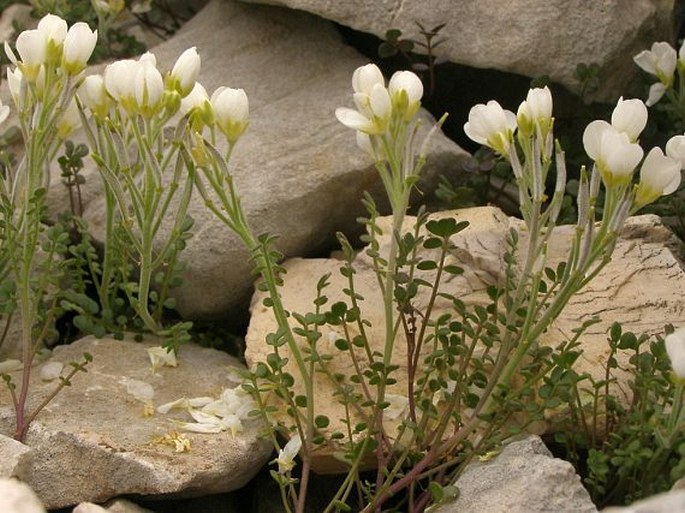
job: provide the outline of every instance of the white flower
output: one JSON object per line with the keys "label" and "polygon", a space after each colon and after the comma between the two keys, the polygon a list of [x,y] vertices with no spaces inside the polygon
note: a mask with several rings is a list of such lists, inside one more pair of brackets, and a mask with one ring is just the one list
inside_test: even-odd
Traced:
{"label": "white flower", "polygon": [[622,96],[618,101],[616,106],[612,112],[611,125],[619,131],[627,134],[629,138],[630,142],[636,142],[646,125],[648,115],[646,106],[640,99],[633,99],[623,100]]}
{"label": "white flower", "polygon": [[81,84],[77,92],[78,97],[82,104],[92,112],[98,118],[103,119],[108,115],[111,105],[111,100],[107,92],[103,76],[98,74],[87,76]]}
{"label": "white flower", "polygon": [[249,118],[249,104],[247,95],[243,89],[235,89],[224,87],[219,87],[212,95],[210,100],[216,117],[216,124],[219,129],[225,136],[230,143],[235,143],[247,127]]}
{"label": "white flower", "polygon": [[658,82],[651,85],[649,90],[648,97],[647,101],[645,102],[648,107],[650,107],[657,103],[663,96],[666,91],[666,86],[660,82]]}
{"label": "white flower", "polygon": [[158,407],[157,411],[162,414],[165,414],[174,409],[188,410],[194,407],[202,407],[214,401],[214,399],[210,397],[199,397],[188,399],[185,397],[174,401],[166,403]]}
{"label": "white flower", "polygon": [[69,28],[64,41],[62,60],[62,65],[66,72],[72,75],[80,73],[85,67],[92,54],[97,42],[98,37],[97,30],[93,32],[86,23],[81,22],[77,22]]}
{"label": "white flower", "polygon": [[2,101],[0,101],[0,124],[4,122],[7,118],[9,115],[10,111],[10,107],[6,105],[3,105]]}
{"label": "white flower", "polygon": [[374,135],[383,133],[386,129],[392,113],[392,102],[388,91],[385,86],[379,83],[375,83],[372,87],[369,93],[357,92],[353,93],[353,98],[358,110],[342,107],[336,109],[335,114],[337,118],[341,123],[350,128],[361,131],[369,135]]}
{"label": "white flower", "polygon": [[656,76],[667,88],[672,84],[674,71],[675,73],[677,58],[676,50],[667,42],[654,42],[650,50],[644,50],[632,58],[636,64],[646,72]]}
{"label": "white flower", "polygon": [[22,72],[17,68],[13,70],[9,68],[7,70],[7,82],[9,90],[15,105],[18,110],[23,110],[26,91],[26,84]]}
{"label": "white flower", "polygon": [[464,126],[464,130],[467,136],[476,142],[488,146],[504,156],[508,155],[510,150],[513,138],[513,134],[517,126],[516,116],[513,112],[503,109],[498,102],[494,100],[490,100],[487,104],[479,104],[472,107],[469,113],[468,121]]}
{"label": "white flower", "polygon": [[666,350],[671,362],[671,365],[676,376],[682,379],[685,378],[685,328],[678,328],[672,333],[666,336],[665,341]]}
{"label": "white flower", "polygon": [[46,381],[52,381],[60,377],[64,366],[63,362],[51,361],[44,364],[41,368],[40,372],[40,376],[41,380]]}
{"label": "white flower", "polygon": [[678,161],[664,154],[660,148],[656,147],[649,152],[642,165],[640,173],[640,181],[636,189],[635,196],[635,206],[639,208],[652,202],[661,196],[673,193],[679,187],[681,180],[681,163]]}
{"label": "white flower", "polygon": [[388,85],[388,90],[392,103],[393,107],[403,114],[403,119],[406,121],[410,120],[417,112],[421,104],[421,99],[423,95],[423,84],[417,75],[409,71],[397,71],[391,78]]}
{"label": "white flower", "polygon": [[201,59],[195,47],[191,47],[183,52],[177,60],[169,76],[168,83],[169,88],[178,92],[183,97],[187,96],[192,90],[198,77],[201,65]]}
{"label": "white flower", "polygon": [[535,125],[539,127],[544,137],[550,128],[551,124],[553,106],[553,102],[550,90],[546,86],[543,88],[533,88],[529,90],[526,100],[521,103],[517,111],[517,118],[518,128],[524,133],[533,133]]}
{"label": "white flower", "polygon": [[204,87],[197,81],[188,95],[181,99],[180,108],[181,116],[189,115],[190,121],[192,126],[197,132],[201,132],[204,127],[213,125],[215,121],[215,117],[214,110],[207,93]]}
{"label": "white flower", "polygon": [[284,448],[279,450],[278,458],[274,461],[278,464],[278,472],[283,475],[292,471],[295,466],[295,462],[294,460],[301,448],[302,442],[301,438],[299,434],[294,434],[286,444]]}
{"label": "white flower", "polygon": [[583,143],[586,152],[595,162],[607,187],[629,184],[632,178],[632,173],[642,158],[644,153],[641,147],[637,144],[630,142],[628,135],[624,132],[620,132],[610,124],[602,120],[597,120],[590,123],[586,128],[583,135]]}
{"label": "white flower", "polygon": [[62,114],[57,121],[56,127],[57,129],[57,136],[61,139],[65,139],[75,130],[81,126],[81,118],[75,99],[74,101],[73,97],[67,108]]}
{"label": "white flower", "polygon": [[59,17],[51,14],[47,14],[38,22],[37,30],[44,35],[46,50],[46,59],[48,63],[56,65],[61,61],[63,46],[67,33],[67,25],[66,21]]}
{"label": "white flower", "polygon": [[156,374],[158,369],[165,366],[170,367],[177,367],[178,363],[174,351],[167,351],[167,349],[159,346],[147,348],[147,350],[152,366],[152,373]]}
{"label": "white flower", "polygon": [[153,55],[148,53],[143,55],[139,61],[139,65],[134,78],[135,84],[135,98],[137,107],[142,115],[147,116],[152,115],[158,107],[164,91],[164,82],[161,74],[155,65],[155,59]]}
{"label": "white flower", "polygon": [[370,95],[373,88],[376,84],[380,84],[381,86],[385,86],[385,81],[382,73],[378,67],[374,64],[368,64],[357,68],[353,73],[352,80],[353,89],[355,93],[362,93]]}
{"label": "white flower", "polygon": [[127,59],[114,62],[106,67],[104,73],[104,83],[107,91],[115,101],[119,102],[126,111],[130,114],[134,113],[136,109],[135,88],[135,79],[140,63],[132,60]]}
{"label": "white flower", "polygon": [[47,42],[45,34],[36,29],[24,31],[17,37],[16,44],[16,48],[21,60],[17,65],[29,82],[35,81],[41,66],[45,64],[47,57]]}
{"label": "white flower", "polygon": [[385,400],[390,404],[384,411],[384,415],[392,421],[405,416],[410,402],[406,396],[394,394],[385,394]]}
{"label": "white flower", "polygon": [[677,135],[668,140],[665,147],[665,154],[681,163],[681,169],[685,169],[685,135]]}

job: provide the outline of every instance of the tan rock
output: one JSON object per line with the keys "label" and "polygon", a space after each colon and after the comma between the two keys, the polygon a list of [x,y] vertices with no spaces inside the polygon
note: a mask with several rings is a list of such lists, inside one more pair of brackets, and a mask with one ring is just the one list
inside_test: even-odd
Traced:
{"label": "tan rock", "polygon": [[[573,336],[572,330],[598,313],[603,320],[587,330],[580,340],[584,353],[577,363],[576,369],[579,373],[588,372],[597,379],[602,379],[608,353],[607,330],[614,321],[622,322],[624,331],[662,333],[665,323],[685,324],[685,303],[680,292],[685,286],[685,275],[679,258],[684,246],[659,221],[656,216],[648,215],[630,218],[616,247],[613,259],[596,279],[570,301],[567,308],[549,331],[543,335],[542,342],[554,346]],[[457,249],[449,254],[447,264],[457,265],[465,269],[462,275],[446,279],[443,283],[444,289],[468,304],[484,304],[488,301],[486,292],[487,286],[502,283],[505,236],[512,226],[520,230],[521,223],[491,206],[440,213],[435,217],[454,216],[458,220],[469,220],[470,226],[453,238]],[[323,290],[329,301],[328,305],[349,299],[340,291],[348,286],[347,281],[339,272],[342,262],[334,259],[290,259],[284,263],[286,272],[281,292],[285,309],[302,314],[311,311],[317,282],[322,275],[330,273],[330,286]],[[366,332],[373,350],[383,351],[384,335],[384,318],[380,290],[368,256],[362,249],[354,262],[356,292],[365,298],[361,303],[362,316],[371,323]],[[264,343],[265,336],[275,328],[271,312],[262,303],[263,293],[259,292],[253,298],[251,323],[246,337],[246,359],[250,365],[263,361],[271,348]],[[335,421],[343,416],[329,380],[316,372],[314,378],[316,411],[330,418],[334,430],[342,427]],[[395,345],[392,362],[401,367],[395,375],[399,382],[389,387],[387,392],[407,396],[406,369],[407,347],[404,335],[400,334]],[[549,264],[554,264],[564,255],[568,246],[571,227],[561,227],[551,240],[549,253]],[[329,365],[332,371],[349,374],[354,370],[349,357],[333,358]],[[321,353],[338,353],[324,331],[340,329],[326,326],[317,347]],[[389,218],[384,218],[379,221],[385,233],[381,238],[380,254],[384,256],[388,238]],[[450,303],[437,299],[435,316],[451,311]],[[420,312],[429,301],[424,288],[414,303]],[[430,282],[434,272],[422,271],[422,277]],[[289,357],[288,347],[282,346],[282,356]],[[410,227],[414,221],[410,217],[404,227]],[[294,369],[291,358],[290,371]]]}
{"label": "tan rock", "polygon": [[[216,434],[184,433],[190,444],[190,451],[175,453],[175,447],[161,442],[163,436],[181,432],[175,420],[189,421],[184,412],[144,416],[145,405],[126,390],[133,380],[148,383],[154,390],[153,402],[155,406],[185,397],[207,396],[218,397],[224,389],[236,386],[231,379],[239,362],[227,354],[190,344],[181,349],[178,368],[162,367],[152,374],[147,348],[161,343],[150,336],[144,343],[87,337],[68,346],[55,349],[53,359],[68,365],[70,361],[79,361],[85,351],[94,356],[87,373],[79,373],[72,380],[72,386],[64,388],[38,417],[29,430],[25,442],[31,450],[21,456],[12,474],[29,483],[48,508],[59,508],[83,502],[101,502],[113,497],[126,494],[184,497],[223,492],[242,487],[266,461],[272,451],[270,445],[257,437],[259,426],[256,422],[244,423],[244,431],[233,437],[229,431]],[[13,410],[9,408],[7,392],[0,389],[0,433],[9,434],[13,428]],[[55,382],[40,383],[36,377],[32,383],[29,405],[35,405],[54,388]]]}

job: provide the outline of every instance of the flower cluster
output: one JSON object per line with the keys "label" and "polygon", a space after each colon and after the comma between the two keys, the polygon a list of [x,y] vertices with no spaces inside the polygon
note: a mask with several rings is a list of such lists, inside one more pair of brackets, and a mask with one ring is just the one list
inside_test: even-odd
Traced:
{"label": "flower cluster", "polygon": [[[18,57],[6,41],[5,52],[12,65],[7,71],[8,86],[15,106],[29,124],[34,122],[30,119],[32,110],[39,105],[49,106],[52,110],[49,124],[56,127],[58,140],[63,140],[76,128],[80,125],[80,117],[73,98],[73,87],[80,80],[97,41],[97,31],[92,31],[86,23],[80,22],[68,27],[66,21],[57,16],[48,14],[40,20],[36,29],[23,31],[18,37],[16,43],[16,50]],[[8,114],[8,108],[0,105],[0,120],[4,120]],[[24,127],[25,132],[31,127]]]}
{"label": "flower cluster", "polygon": [[[681,169],[685,167],[685,136],[676,136],[667,142],[665,155],[660,148],[653,148],[643,160],[644,152],[638,143],[638,139],[647,122],[647,109],[641,100],[620,98],[612,114],[611,123],[601,120],[592,121],[584,131],[583,142],[586,153],[594,162],[606,187],[630,188],[634,172],[642,160],[639,183],[632,190],[630,210],[634,211],[664,195],[673,193],[681,182]],[[489,147],[511,162],[515,173],[520,169],[516,165],[517,158],[514,141],[517,130],[519,143],[523,146],[530,135],[536,135],[543,148],[542,154],[551,155],[552,98],[548,88],[529,90],[527,99],[519,107],[517,114],[504,109],[495,100],[475,106],[470,111],[468,120],[463,129],[471,139]]]}
{"label": "flower cluster", "polygon": [[335,115],[342,124],[357,131],[357,142],[360,148],[377,161],[384,158],[389,135],[401,123],[406,123],[414,117],[420,107],[423,94],[423,86],[420,80],[414,73],[407,71],[400,71],[393,74],[386,88],[385,80],[379,68],[371,63],[356,69],[352,76],[353,98],[356,109],[341,107],[336,109]]}
{"label": "flower cluster", "polygon": [[231,144],[235,143],[248,126],[249,109],[248,100],[244,90],[221,87],[217,88],[210,98],[205,89],[197,80],[202,61],[194,46],[182,52],[170,72],[164,74],[157,68],[156,57],[148,51],[137,60],[128,59],[117,61],[107,66],[103,75],[91,75],[84,80],[78,92],[81,103],[90,110],[99,121],[111,116],[113,107],[120,106],[123,114],[151,118],[161,113],[165,121],[178,111],[190,119],[191,126],[200,134],[205,126],[218,129]]}
{"label": "flower cluster", "polygon": [[675,71],[685,69],[685,43],[676,54],[676,50],[667,42],[654,42],[650,50],[645,50],[634,56],[634,62],[642,69],[648,73],[656,77],[658,81],[650,86],[648,97],[646,105],[651,106],[658,102],[663,96],[673,85]]}

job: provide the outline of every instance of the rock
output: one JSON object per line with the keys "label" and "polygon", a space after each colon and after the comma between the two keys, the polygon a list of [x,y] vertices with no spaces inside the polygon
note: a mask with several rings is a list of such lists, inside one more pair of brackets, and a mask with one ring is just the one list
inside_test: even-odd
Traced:
{"label": "rock", "polygon": [[107,513],[106,509],[96,504],[88,502],[85,502],[80,504],[74,508],[72,513]]}
{"label": "rock", "polygon": [[45,509],[36,495],[27,484],[21,482],[15,479],[0,478],[0,510],[4,513],[46,513]]}
{"label": "rock", "polygon": [[[335,231],[354,229],[356,217],[362,213],[360,200],[364,190],[378,190],[380,182],[374,167],[357,147],[354,133],[336,120],[333,112],[337,106],[352,106],[351,76],[355,68],[368,61],[344,44],[332,24],[309,14],[224,0],[213,0],[181,29],[171,40],[152,49],[161,69],[170,69],[181,52],[196,45],[204,63],[199,80],[210,93],[220,85],[245,88],[250,100],[250,127],[237,146],[231,164],[248,219],[256,233],[268,232],[279,237],[277,249],[289,256],[309,254],[331,243]],[[197,194],[188,213],[195,219],[194,235],[182,256],[188,265],[184,285],[172,292],[178,303],[177,309],[184,318],[218,318],[233,306],[247,303],[253,280],[248,254],[238,239],[206,209]],[[439,133],[434,139],[425,170],[429,180],[459,164],[468,155]],[[85,216],[96,235],[102,232],[104,199],[97,196],[100,179],[90,175],[83,193],[88,196]],[[50,205],[67,205],[64,187],[60,186],[51,196]]]}
{"label": "rock", "polygon": [[141,507],[132,502],[125,499],[118,498],[107,502],[104,507],[108,513],[153,513],[152,511]]}
{"label": "rock", "polygon": [[15,33],[15,25],[22,30],[32,29],[37,26],[38,20],[31,15],[33,8],[31,5],[12,3],[2,10],[2,14],[0,17],[0,41],[11,41]]}
{"label": "rock", "polygon": [[453,502],[436,508],[434,513],[480,513],[484,511],[491,513],[589,513],[597,511],[587,491],[582,485],[571,464],[563,460],[554,458],[539,437],[531,436],[523,440],[507,444],[495,458],[487,462],[471,462],[455,483],[459,490],[459,497]]}
{"label": "rock", "polygon": [[[68,369],[70,361],[80,361],[85,351],[94,356],[85,373],[78,373],[72,380],[72,386],[64,388],[37,417],[28,432],[24,443],[32,449],[21,456],[12,474],[31,485],[48,509],[59,508],[88,501],[97,503],[125,494],[161,497],[186,497],[230,491],[242,487],[260,468],[272,453],[269,443],[257,437],[259,424],[245,422],[243,432],[233,437],[228,431],[217,434],[183,433],[175,420],[190,421],[185,412],[143,416],[147,406],[128,392],[134,384],[148,383],[154,390],[153,402],[155,406],[185,397],[207,396],[218,397],[224,389],[235,386],[234,376],[237,360],[224,353],[190,344],[181,348],[178,368],[159,367],[156,375],[152,374],[147,348],[161,343],[152,336],[143,343],[86,337],[68,346],[60,346],[54,351],[53,360],[63,362]],[[35,405],[54,388],[55,382],[43,383],[34,378],[28,404]],[[12,409],[4,406],[0,410],[0,432],[7,434],[13,431],[14,417]],[[177,438],[180,431],[190,442],[190,450],[180,453],[175,451],[171,438]],[[9,400],[4,386],[0,393],[0,404],[7,405]]]}
{"label": "rock", "polygon": [[109,501],[102,506],[89,502],[85,502],[80,504],[73,509],[72,513],[153,513],[151,510],[145,509],[125,499],[114,499],[116,500]]}
{"label": "rock", "polygon": [[[574,367],[578,373],[589,372],[596,380],[604,377],[604,365],[610,352],[607,342],[607,330],[615,320],[620,322],[624,330],[651,334],[662,333],[666,324],[685,325],[685,303],[680,292],[685,286],[685,274],[680,259],[684,246],[652,214],[629,219],[617,243],[613,259],[587,287],[573,298],[555,324],[541,338],[541,342],[554,347],[571,335],[573,330],[597,314],[601,315],[601,322],[590,327],[579,340],[583,354]],[[520,229],[521,223],[490,206],[433,214],[433,218],[453,216],[459,221],[469,220],[469,228],[452,237],[457,249],[450,253],[446,263],[463,267],[463,275],[448,277],[444,282],[444,290],[458,297],[468,305],[488,304],[487,287],[502,282],[504,269],[502,259],[507,231],[512,227]],[[296,259],[284,262],[286,272],[281,294],[286,310],[303,314],[312,311],[318,279],[330,272],[329,285],[324,291],[329,306],[339,301],[349,301],[342,291],[347,285],[347,279],[340,274],[341,261],[334,259]],[[384,337],[383,303],[370,257],[362,249],[355,259],[355,290],[365,299],[361,303],[362,316],[371,323],[365,330],[373,350],[383,351]],[[249,366],[264,360],[272,348],[265,344],[266,335],[275,329],[272,313],[262,303],[263,293],[258,291],[253,298],[252,316],[246,337],[246,359]],[[343,417],[329,381],[318,372],[314,376],[316,411],[331,418],[331,430],[342,428],[335,419]],[[393,361],[401,370],[393,375],[399,382],[388,387],[388,392],[406,396],[406,375],[407,343],[401,335],[394,348]],[[553,266],[565,253],[572,227],[561,227],[551,240],[548,251],[549,265]],[[353,373],[353,367],[348,358],[336,358],[329,363],[330,372]],[[339,327],[325,326],[318,348],[321,353],[337,353],[325,331],[337,331]],[[388,217],[378,220],[384,234],[380,239],[380,255],[386,255],[390,221]],[[453,310],[450,302],[437,298],[434,317]],[[414,305],[419,310],[425,307],[429,299],[425,288],[421,288]],[[423,278],[431,282],[435,273],[431,271],[421,271]],[[627,354],[618,354],[620,365],[627,365]],[[616,374],[625,389],[629,377]],[[290,355],[286,347],[280,347],[281,357]],[[535,432],[542,432],[550,426],[535,426]],[[413,226],[414,218],[406,220],[405,229]]]}
{"label": "rock", "polygon": [[578,63],[597,63],[600,67],[599,77],[601,84],[595,99],[610,101],[628,93],[627,87],[640,75],[631,57],[660,39],[674,42],[678,11],[677,2],[670,0],[661,1],[639,0],[626,4],[619,0],[610,0],[599,3],[580,0],[555,0],[542,3],[533,1],[504,3],[494,0],[475,2],[468,0],[441,0],[428,3],[420,0],[386,0],[373,2],[353,0],[343,2],[327,0],[243,0],[250,2],[284,6],[313,13],[346,26],[384,38],[388,29],[400,29],[405,37],[424,42],[415,22],[420,22],[428,29],[446,23],[438,38],[447,39],[435,52],[453,63],[516,73],[532,77],[546,76],[578,94],[582,86],[573,74]]}
{"label": "rock", "polygon": [[14,474],[16,467],[22,456],[24,454],[30,451],[30,448],[20,442],[4,435],[0,434],[0,479],[10,477]]}
{"label": "rock", "polygon": [[685,511],[685,490],[677,490],[659,494],[649,498],[638,501],[626,507],[610,507],[602,509],[600,513],[681,513]]}

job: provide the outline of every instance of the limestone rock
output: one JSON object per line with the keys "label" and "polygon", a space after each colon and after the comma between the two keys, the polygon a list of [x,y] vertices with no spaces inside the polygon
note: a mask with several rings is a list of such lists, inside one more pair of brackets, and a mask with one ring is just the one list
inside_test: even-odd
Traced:
{"label": "limestone rock", "polygon": [[[684,247],[654,215],[644,215],[629,219],[617,243],[613,259],[587,287],[573,298],[555,324],[541,338],[541,342],[553,347],[573,336],[572,330],[596,315],[600,315],[601,322],[590,327],[579,340],[583,354],[574,367],[578,373],[588,372],[596,379],[603,379],[605,363],[608,357],[607,330],[615,320],[620,322],[626,332],[661,334],[666,324],[685,325],[685,303],[680,292],[685,286],[685,275],[680,258]],[[469,305],[487,304],[487,286],[503,283],[503,257],[506,235],[511,227],[521,230],[521,223],[491,206],[434,214],[433,218],[449,216],[469,221],[469,227],[452,238],[457,248],[448,255],[446,264],[461,266],[465,273],[448,277],[443,283],[444,289]],[[330,305],[349,298],[341,292],[349,284],[339,271],[343,262],[333,259],[290,259],[284,263],[286,272],[281,293],[286,310],[303,314],[312,311],[318,279],[330,272],[329,285],[324,291]],[[356,292],[364,298],[361,304],[362,316],[371,323],[366,331],[372,350],[383,351],[384,335],[383,303],[370,257],[362,249],[354,261]],[[255,293],[252,305],[252,316],[246,339],[246,358],[249,365],[264,360],[271,348],[264,343],[266,335],[275,329],[272,313],[262,303],[263,293]],[[330,417],[332,426],[342,416],[328,379],[315,372],[315,404],[318,412]],[[388,387],[388,392],[406,396],[406,373],[407,345],[402,333],[394,347],[393,362],[401,369],[394,376],[399,382]],[[554,266],[567,252],[571,227],[561,227],[551,240],[548,252],[549,265]],[[351,374],[354,368],[348,358],[337,358],[329,363],[330,371]],[[321,353],[337,353],[325,330],[337,331],[338,327],[326,326],[318,346]],[[380,238],[380,254],[384,255],[389,242],[390,218],[381,218],[379,224],[384,233]],[[421,312],[430,298],[422,287],[413,305]],[[434,314],[452,311],[450,302],[437,298]],[[425,280],[432,282],[434,271],[418,271]],[[414,218],[407,218],[405,229],[413,226]],[[281,356],[288,357],[288,348],[281,348]],[[619,362],[626,365],[627,359],[619,355]]]}
{"label": "limestone rock", "polygon": [[435,513],[480,513],[484,511],[491,513],[591,513],[597,510],[570,463],[553,457],[540,438],[536,436],[531,436],[523,440],[514,442],[505,446],[500,454],[489,462],[474,462],[469,464],[455,483],[460,492],[456,501],[436,508]]}
{"label": "limestone rock", "polygon": [[610,507],[602,509],[600,513],[677,513],[685,511],[685,490],[676,490],[656,495],[652,497],[638,501],[626,507]]}
{"label": "limestone rock", "polygon": [[10,437],[0,434],[0,478],[10,478],[14,473],[16,467],[21,458],[21,456],[30,450],[30,448]]}
{"label": "limestone rock", "polygon": [[404,36],[423,42],[415,22],[420,22],[428,29],[446,22],[439,35],[447,39],[435,52],[455,63],[481,68],[488,68],[535,77],[547,75],[554,81],[577,93],[582,85],[572,76],[578,63],[597,63],[600,67],[601,89],[596,98],[609,101],[627,93],[626,86],[640,74],[631,57],[660,40],[674,41],[678,6],[674,0],[640,0],[627,3],[617,0],[598,2],[586,2],[582,0],[554,0],[543,2],[528,0],[515,2],[455,0],[436,0],[429,2],[418,0],[380,0],[372,2],[361,0],[244,0],[251,2],[280,5],[313,13],[359,31],[368,32],[384,39],[387,29],[401,29]]}
{"label": "limestone rock", "polygon": [[[126,391],[134,380],[147,383],[154,389],[153,402],[155,406],[185,397],[209,396],[217,398],[224,389],[235,386],[232,377],[238,362],[227,354],[190,344],[181,348],[178,368],[162,367],[152,374],[147,348],[161,343],[152,337],[143,343],[87,337],[68,346],[61,346],[54,351],[53,359],[68,365],[70,361],[80,361],[84,351],[94,356],[87,373],[79,373],[39,415],[30,428],[24,441],[31,450],[20,456],[13,474],[29,484],[48,508],[59,508],[87,501],[102,502],[112,497],[128,494],[171,497],[190,497],[227,491],[243,487],[266,461],[272,451],[269,444],[257,437],[259,424],[244,422],[244,431],[233,437],[227,432],[216,434],[183,433],[190,441],[190,450],[180,453],[161,439],[180,431],[175,420],[189,420],[184,413],[144,416],[145,404]],[[14,418],[4,386],[0,394],[0,433],[12,433]],[[34,378],[28,404],[35,405],[54,388],[55,382],[43,383]]]}
{"label": "limestone rock", "polygon": [[73,509],[72,513],[153,513],[149,510],[143,508],[125,499],[115,499],[102,505],[98,505],[90,502],[85,502],[80,504]]}
{"label": "limestone rock", "polygon": [[0,510],[4,513],[46,513],[45,509],[36,495],[27,484],[21,482],[15,479],[0,478]]}
{"label": "limestone rock", "polygon": [[[335,107],[352,105],[351,77],[355,68],[368,61],[344,44],[332,24],[309,14],[279,8],[249,5],[228,0],[213,0],[181,29],[172,39],[152,49],[161,69],[171,68],[182,51],[196,45],[204,63],[198,80],[211,92],[220,85],[245,88],[250,100],[250,127],[237,146],[232,161],[232,170],[248,219],[257,234],[266,232],[279,237],[278,250],[289,256],[304,255],[330,243],[336,230],[357,229],[355,218],[363,212],[360,201],[364,190],[376,191],[381,185],[371,161],[356,146],[354,133],[335,120]],[[188,211],[195,221],[194,234],[182,256],[188,265],[184,284],[172,292],[177,299],[177,309],[184,318],[217,318],[234,306],[247,303],[253,280],[248,253],[237,238],[207,210],[197,194]],[[456,166],[467,154],[439,133],[432,142],[425,174],[430,179]],[[97,196],[100,179],[90,174],[84,189],[87,198],[85,216],[96,236],[101,233],[104,216],[104,199]],[[52,205],[67,205],[62,186],[50,199]],[[423,129],[427,130],[433,122],[427,119]]]}

